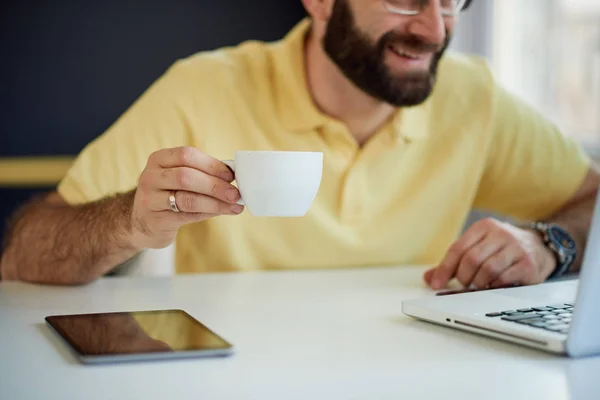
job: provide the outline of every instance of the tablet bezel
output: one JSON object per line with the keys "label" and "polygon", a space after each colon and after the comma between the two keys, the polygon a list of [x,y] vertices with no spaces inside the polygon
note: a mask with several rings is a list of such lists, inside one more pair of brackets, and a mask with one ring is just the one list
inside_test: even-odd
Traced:
{"label": "tablet bezel", "polygon": [[[217,357],[223,357],[232,355],[235,351],[235,347],[228,341],[191,315],[182,309],[155,309],[151,310],[143,310],[91,313],[69,314],[62,314],[52,315],[45,317],[45,321],[49,328],[57,334],[76,357],[80,361],[85,364],[97,364],[121,362],[147,361]],[[97,315],[132,314],[133,313],[164,313],[166,312],[175,312],[183,314],[184,316],[205,329],[225,343],[226,347],[209,349],[191,349],[174,351],[112,354],[87,354],[74,342],[69,337],[59,326],[52,323],[57,318]]]}

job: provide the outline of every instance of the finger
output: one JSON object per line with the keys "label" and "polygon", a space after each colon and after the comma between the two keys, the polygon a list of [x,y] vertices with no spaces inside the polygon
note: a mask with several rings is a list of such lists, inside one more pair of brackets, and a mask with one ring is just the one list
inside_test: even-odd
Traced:
{"label": "finger", "polygon": [[524,284],[523,279],[523,272],[525,269],[525,261],[522,260],[517,262],[501,273],[490,285],[491,288],[498,288],[512,286],[518,286]]}
{"label": "finger", "polygon": [[[179,211],[189,213],[201,213],[218,215],[225,214],[237,214],[241,212],[243,208],[237,204],[231,204],[209,196],[185,191],[174,191],[175,198],[175,202]],[[169,191],[162,191],[157,195],[153,197],[152,204],[153,210],[160,211],[167,210],[171,210],[169,198],[173,192]]]}
{"label": "finger", "polygon": [[165,168],[186,167],[192,168],[213,176],[218,177],[228,182],[233,181],[234,176],[231,170],[222,162],[202,152],[196,148],[188,146],[179,147],[160,150],[151,154],[148,160],[148,166],[153,167]]}
{"label": "finger", "polygon": [[493,254],[499,251],[506,243],[500,238],[488,234],[485,239],[472,246],[463,256],[460,261],[455,275],[458,281],[464,286],[468,288],[471,284],[478,271],[487,259]]}
{"label": "finger", "polygon": [[187,167],[175,167],[177,168],[157,169],[150,179],[157,189],[178,191],[181,190],[210,196],[223,201],[231,203],[235,203],[241,198],[237,188],[224,180],[207,174],[203,172]]}
{"label": "finger", "polygon": [[431,280],[431,287],[434,289],[441,289],[446,286],[451,278],[454,277],[460,261],[464,254],[474,245],[483,239],[488,231],[481,225],[479,224],[475,224],[470,228],[451,246],[446,255],[440,264],[436,269]]}
{"label": "finger", "polygon": [[513,245],[508,245],[492,255],[483,262],[472,281],[472,284],[478,288],[482,289],[491,287],[492,283],[505,271],[515,264],[519,258],[519,251],[517,247]]}
{"label": "finger", "polygon": [[161,211],[160,213],[164,215],[164,218],[168,218],[173,221],[176,226],[186,225],[187,224],[201,222],[211,218],[220,216],[224,214],[193,213],[184,212],[176,213],[170,210],[168,211]]}
{"label": "finger", "polygon": [[435,268],[433,268],[426,271],[423,276],[424,280],[427,283],[425,284],[431,285],[431,281],[433,276],[435,272]]}
{"label": "finger", "polygon": [[216,214],[198,213],[174,213],[171,211],[163,211],[166,213],[170,212],[171,213],[176,215],[174,216],[178,219],[178,223],[183,225],[193,223],[201,222],[211,218],[220,216]]}

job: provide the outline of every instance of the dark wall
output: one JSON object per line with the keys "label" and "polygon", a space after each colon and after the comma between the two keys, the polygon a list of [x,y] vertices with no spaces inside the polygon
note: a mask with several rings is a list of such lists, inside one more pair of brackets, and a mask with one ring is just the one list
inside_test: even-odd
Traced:
{"label": "dark wall", "polygon": [[137,97],[177,59],[201,50],[236,44],[246,39],[277,40],[301,18],[303,11],[299,0],[278,1],[266,0],[225,0],[213,1],[191,0],[43,0],[37,1],[11,0],[2,2],[0,17],[0,80],[2,117],[0,121],[0,156],[12,155],[69,154],[77,153],[85,144],[108,127]]}
{"label": "dark wall", "polygon": [[[279,39],[305,15],[300,0],[222,0],[216,1],[190,0],[5,0],[0,7],[0,157],[23,156],[75,155],[91,140],[101,133],[158,77],[177,59],[200,51],[236,44],[249,39],[270,41]],[[0,188],[0,220],[4,221],[17,205],[29,198],[30,194],[46,188]]]}

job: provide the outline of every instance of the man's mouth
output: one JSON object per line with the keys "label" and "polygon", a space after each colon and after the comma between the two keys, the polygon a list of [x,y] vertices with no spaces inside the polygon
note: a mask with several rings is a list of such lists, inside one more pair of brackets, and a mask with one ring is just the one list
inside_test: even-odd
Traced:
{"label": "man's mouth", "polygon": [[407,58],[413,60],[418,60],[424,58],[428,54],[420,53],[413,51],[407,50],[397,45],[389,45],[388,48],[391,51],[395,54],[401,57]]}

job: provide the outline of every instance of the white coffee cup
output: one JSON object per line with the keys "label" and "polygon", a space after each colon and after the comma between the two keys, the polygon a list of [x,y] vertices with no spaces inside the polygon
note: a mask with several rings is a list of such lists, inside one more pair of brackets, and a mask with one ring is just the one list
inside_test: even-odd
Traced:
{"label": "white coffee cup", "polygon": [[234,160],[223,160],[225,164],[234,171],[236,183],[241,195],[239,204],[243,204],[253,216],[290,217],[300,217],[306,214],[318,191],[322,176],[323,152],[270,151],[236,151]]}

